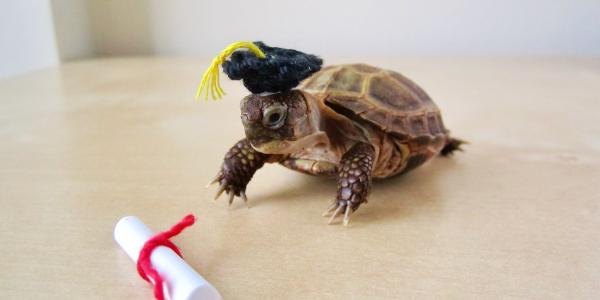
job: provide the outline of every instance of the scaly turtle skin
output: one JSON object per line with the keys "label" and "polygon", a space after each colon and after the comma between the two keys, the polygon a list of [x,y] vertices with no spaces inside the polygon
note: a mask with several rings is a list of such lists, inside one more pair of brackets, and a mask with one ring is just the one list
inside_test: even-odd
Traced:
{"label": "scaly turtle skin", "polygon": [[230,149],[217,176],[213,181],[220,184],[217,198],[224,190],[229,194],[230,204],[234,196],[239,196],[246,200],[245,188],[255,172],[266,162],[277,162],[291,169],[313,175],[337,177],[338,194],[326,214],[331,214],[330,223],[340,214],[344,214],[344,224],[348,223],[349,215],[367,200],[372,178],[384,178],[409,171],[421,165],[438,154],[447,155],[460,148],[462,141],[450,137],[443,124],[439,109],[427,94],[413,82],[399,73],[361,64],[329,66],[309,77],[295,90],[273,94],[252,94],[242,100],[241,108],[246,137]]}

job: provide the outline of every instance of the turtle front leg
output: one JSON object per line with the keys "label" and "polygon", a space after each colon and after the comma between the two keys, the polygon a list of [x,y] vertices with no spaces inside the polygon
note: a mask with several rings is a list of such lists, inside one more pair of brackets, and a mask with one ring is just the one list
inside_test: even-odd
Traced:
{"label": "turtle front leg", "polygon": [[354,212],[363,202],[367,202],[367,197],[371,186],[373,162],[374,158],[374,149],[371,145],[364,143],[358,143],[351,148],[343,155],[339,166],[337,178],[337,197],[324,215],[325,216],[332,214],[328,223],[330,224],[334,221],[336,217],[342,213],[344,214],[343,225],[348,225],[350,213]]}
{"label": "turtle front leg", "polygon": [[218,199],[223,192],[227,192],[229,199],[229,205],[231,205],[235,196],[241,197],[247,205],[247,198],[245,193],[246,187],[256,171],[263,166],[265,162],[269,159],[271,155],[262,153],[255,150],[246,139],[242,139],[233,146],[226,154],[220,170],[215,178],[209,184],[219,183],[219,187],[214,199]]}

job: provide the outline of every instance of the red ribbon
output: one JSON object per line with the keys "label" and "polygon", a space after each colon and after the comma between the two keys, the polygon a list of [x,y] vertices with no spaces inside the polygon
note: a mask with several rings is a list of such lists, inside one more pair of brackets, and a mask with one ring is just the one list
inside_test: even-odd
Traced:
{"label": "red ribbon", "polygon": [[194,215],[190,214],[183,218],[180,222],[176,224],[169,230],[156,234],[145,243],[140,252],[137,262],[137,269],[140,276],[146,281],[151,282],[150,279],[154,282],[154,294],[156,299],[160,300],[164,300],[163,287],[163,279],[151,264],[150,257],[153,251],[156,247],[163,246],[167,247],[174,251],[178,255],[182,257],[180,251],[176,245],[172,243],[169,239],[179,234],[186,228],[194,224],[196,219]]}

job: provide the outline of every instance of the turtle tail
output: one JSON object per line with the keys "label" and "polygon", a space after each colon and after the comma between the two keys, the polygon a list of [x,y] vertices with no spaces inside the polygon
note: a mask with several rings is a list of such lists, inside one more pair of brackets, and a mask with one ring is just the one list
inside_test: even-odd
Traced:
{"label": "turtle tail", "polygon": [[447,140],[445,145],[439,153],[443,156],[447,156],[451,155],[456,151],[462,151],[464,150],[460,147],[464,144],[469,144],[466,141],[454,138],[449,137]]}

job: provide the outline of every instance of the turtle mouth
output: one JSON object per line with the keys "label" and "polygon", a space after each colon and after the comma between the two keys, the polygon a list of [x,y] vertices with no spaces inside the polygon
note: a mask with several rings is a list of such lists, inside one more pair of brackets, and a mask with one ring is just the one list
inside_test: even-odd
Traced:
{"label": "turtle mouth", "polygon": [[324,145],[329,144],[329,140],[324,132],[317,132],[299,139],[289,140],[274,140],[268,141],[261,143],[257,143],[250,140],[250,143],[254,149],[262,153],[269,154],[289,154],[296,153],[305,149],[309,148],[314,145],[320,144]]}
{"label": "turtle mouth", "polygon": [[263,143],[258,144],[254,143],[251,142],[252,147],[256,150],[262,153],[269,154],[284,154],[289,152],[291,144],[289,142],[283,141],[272,141]]}

